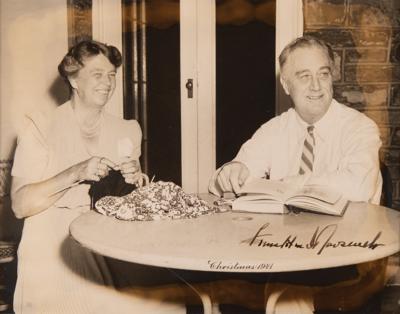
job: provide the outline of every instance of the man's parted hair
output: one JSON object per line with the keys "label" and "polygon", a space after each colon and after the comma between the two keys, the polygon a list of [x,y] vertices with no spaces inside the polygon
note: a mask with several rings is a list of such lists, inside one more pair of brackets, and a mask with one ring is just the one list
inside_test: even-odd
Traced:
{"label": "man's parted hair", "polygon": [[332,48],[327,43],[322,40],[315,37],[308,35],[307,35],[297,38],[288,44],[282,51],[279,57],[279,64],[282,71],[284,66],[287,61],[288,56],[295,50],[299,48],[314,47],[318,47],[326,51],[332,63],[334,62],[334,54]]}

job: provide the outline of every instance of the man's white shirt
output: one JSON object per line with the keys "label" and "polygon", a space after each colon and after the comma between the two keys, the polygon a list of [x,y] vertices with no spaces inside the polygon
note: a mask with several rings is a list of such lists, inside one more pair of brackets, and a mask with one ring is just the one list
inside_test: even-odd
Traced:
{"label": "man's white shirt", "polygon": [[[379,168],[379,151],[381,144],[378,127],[373,121],[363,114],[333,100],[326,114],[314,125],[315,146],[314,153],[313,173],[305,178],[305,183],[327,185],[340,192],[351,201],[364,201],[379,204],[382,186],[382,180]],[[264,177],[267,173],[272,180],[278,180],[290,176],[295,176],[299,174],[300,161],[308,124],[302,120],[295,110],[291,108],[286,112],[274,118],[262,125],[248,141],[244,143],[233,161],[239,161],[246,165],[250,172],[250,177]]]}

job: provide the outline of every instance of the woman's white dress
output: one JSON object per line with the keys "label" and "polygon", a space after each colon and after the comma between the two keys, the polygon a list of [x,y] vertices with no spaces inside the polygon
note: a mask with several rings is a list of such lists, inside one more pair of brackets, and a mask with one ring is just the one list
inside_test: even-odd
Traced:
{"label": "woman's white dress", "polygon": [[[69,225],[77,217],[87,210],[90,202],[88,194],[89,185],[78,185],[67,192],[55,205],[40,213],[25,219],[21,242],[18,251],[18,275],[14,301],[14,309],[16,313],[151,313],[185,313],[184,305],[163,302],[120,292],[114,288],[110,272],[103,257],[95,254],[77,244],[69,235]],[[84,145],[70,102],[67,102],[56,109],[51,117],[36,116],[30,119],[27,127],[19,138],[13,166],[12,175],[33,182],[48,178],[73,165],[91,157]],[[104,113],[102,120],[99,150],[95,155],[108,158],[118,164],[122,145],[132,145],[134,157],[140,157],[141,129],[135,120],[123,120]]]}

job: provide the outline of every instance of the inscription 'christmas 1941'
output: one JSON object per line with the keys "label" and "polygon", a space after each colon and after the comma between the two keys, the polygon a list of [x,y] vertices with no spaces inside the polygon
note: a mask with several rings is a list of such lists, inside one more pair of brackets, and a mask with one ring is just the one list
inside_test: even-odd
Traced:
{"label": "inscription 'christmas 1941'", "polygon": [[334,249],[338,248],[355,247],[373,250],[386,244],[377,242],[383,233],[381,231],[377,232],[374,236],[369,239],[358,241],[354,241],[346,239],[336,240],[334,237],[338,227],[338,224],[330,224],[322,227],[318,226],[312,234],[309,240],[303,241],[299,241],[297,235],[293,234],[289,234],[280,241],[271,241],[272,233],[268,233],[268,229],[271,223],[266,223],[260,227],[251,238],[246,239],[241,242],[250,246],[265,248],[296,249],[316,250],[317,254],[320,255],[324,250],[329,248]]}
{"label": "inscription 'christmas 1941'", "polygon": [[247,264],[243,264],[238,262],[234,262],[228,263],[230,262],[215,261],[209,260],[208,263],[210,270],[217,271],[260,271],[258,270],[264,271],[271,270],[273,267],[273,263],[269,263]]}

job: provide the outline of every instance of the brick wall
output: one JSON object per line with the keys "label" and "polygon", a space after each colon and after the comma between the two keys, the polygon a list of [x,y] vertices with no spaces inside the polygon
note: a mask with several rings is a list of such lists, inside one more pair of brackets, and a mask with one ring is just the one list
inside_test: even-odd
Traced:
{"label": "brick wall", "polygon": [[393,196],[395,208],[400,209],[400,63],[400,0],[303,0],[304,6],[304,33],[312,34],[327,41],[334,48],[336,68],[335,79],[335,98],[339,101],[363,112],[374,120],[379,125],[383,144],[380,157],[388,167],[392,178],[394,191]]}

